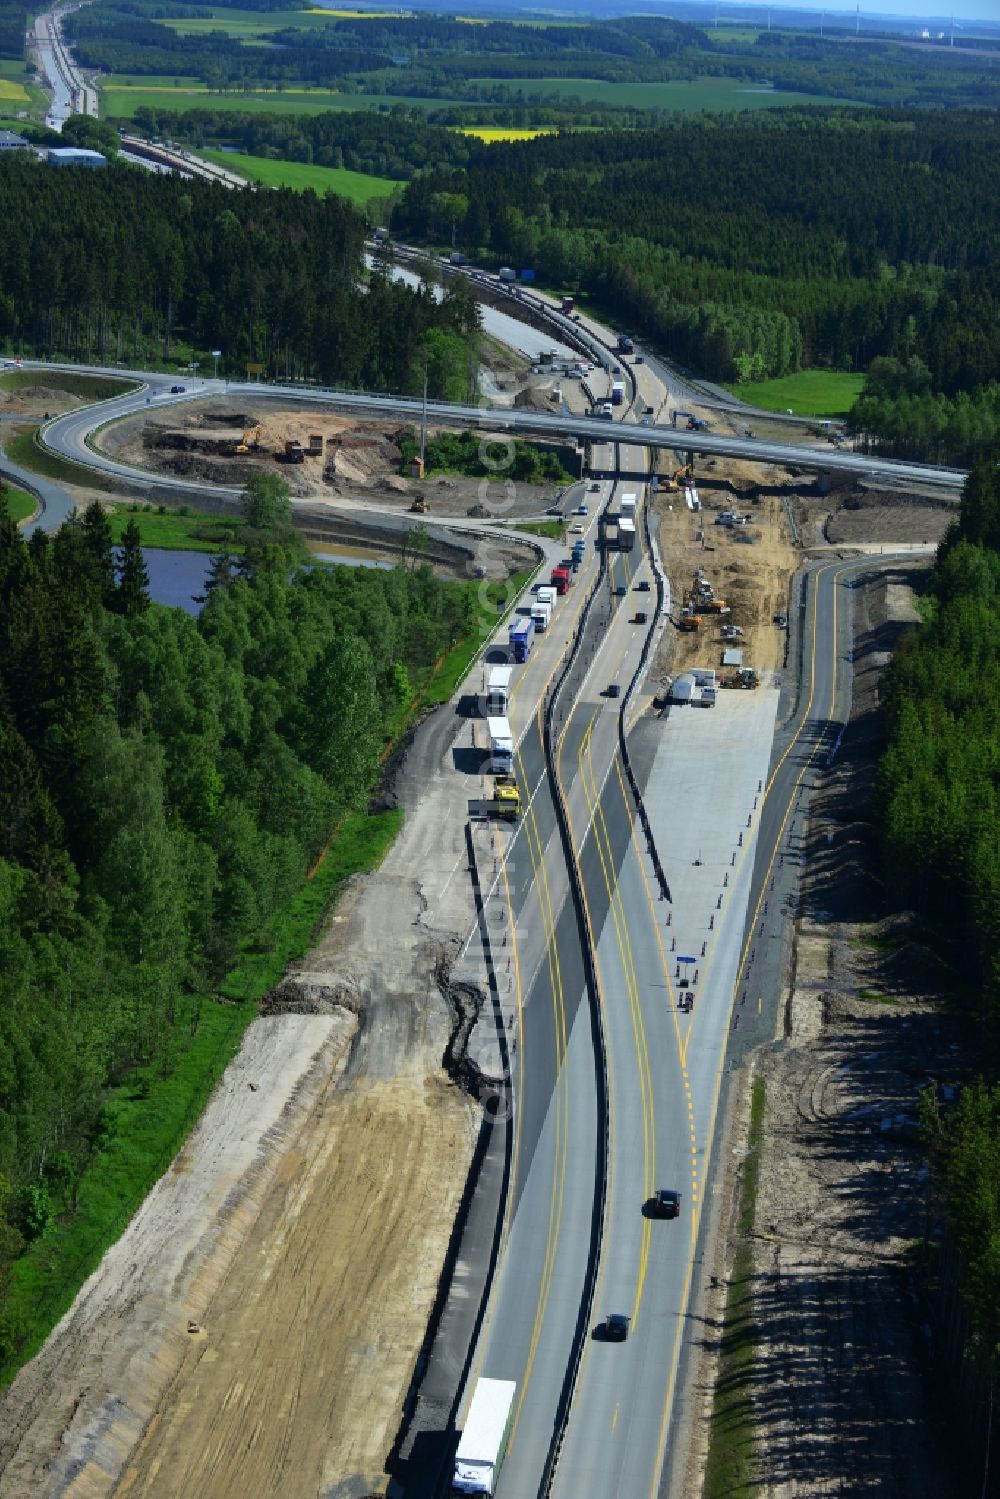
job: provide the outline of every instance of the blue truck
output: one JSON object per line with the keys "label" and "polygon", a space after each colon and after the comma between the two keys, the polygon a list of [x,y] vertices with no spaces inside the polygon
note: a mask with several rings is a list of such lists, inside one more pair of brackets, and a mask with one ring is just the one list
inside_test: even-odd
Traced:
{"label": "blue truck", "polygon": [[527,660],[530,654],[533,639],[534,627],[531,617],[519,619],[509,627],[509,645],[513,653],[515,662],[523,662]]}

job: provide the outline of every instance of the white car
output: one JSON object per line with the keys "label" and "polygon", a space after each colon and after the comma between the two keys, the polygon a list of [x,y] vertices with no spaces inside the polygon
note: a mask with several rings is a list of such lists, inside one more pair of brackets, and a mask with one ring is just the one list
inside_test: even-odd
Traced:
{"label": "white car", "polygon": [[570,529],[571,534],[583,534],[585,529],[583,525],[579,523],[572,525]]}

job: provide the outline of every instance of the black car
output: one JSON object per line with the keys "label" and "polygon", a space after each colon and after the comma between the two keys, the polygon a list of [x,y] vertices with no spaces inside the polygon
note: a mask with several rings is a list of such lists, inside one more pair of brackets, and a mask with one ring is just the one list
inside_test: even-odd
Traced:
{"label": "black car", "polygon": [[186,387],[182,385],[172,385],[170,393],[174,394],[186,393]]}
{"label": "black car", "polygon": [[638,611],[635,616],[635,625],[645,625],[647,622],[647,615],[646,611]]}
{"label": "black car", "polygon": [[630,1317],[624,1314],[609,1314],[603,1324],[603,1337],[605,1341],[627,1341],[630,1325]]}
{"label": "black car", "polygon": [[637,582],[637,591],[644,592],[650,592],[650,584],[648,580],[644,579]]}
{"label": "black car", "polygon": [[659,1189],[649,1201],[649,1215],[660,1218],[675,1218],[679,1216],[681,1201],[681,1193],[671,1189]]}

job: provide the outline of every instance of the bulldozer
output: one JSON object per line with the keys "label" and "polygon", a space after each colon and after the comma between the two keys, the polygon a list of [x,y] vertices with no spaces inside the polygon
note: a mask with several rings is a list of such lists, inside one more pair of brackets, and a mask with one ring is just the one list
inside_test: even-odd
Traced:
{"label": "bulldozer", "polygon": [[234,455],[241,455],[259,452],[262,429],[260,425],[254,425],[244,430],[241,439],[234,444],[232,451]]}
{"label": "bulldozer", "polygon": [[413,500],[409,509],[411,513],[422,514],[429,513],[430,508],[426,499],[422,496],[418,495]]}

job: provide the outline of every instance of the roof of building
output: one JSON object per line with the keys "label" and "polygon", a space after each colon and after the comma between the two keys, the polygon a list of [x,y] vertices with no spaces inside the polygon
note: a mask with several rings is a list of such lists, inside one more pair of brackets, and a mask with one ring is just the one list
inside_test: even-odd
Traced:
{"label": "roof of building", "polygon": [[0,147],[27,147],[29,143],[27,139],[8,129],[0,129]]}
{"label": "roof of building", "polygon": [[743,649],[731,648],[723,652],[722,661],[723,666],[730,667],[741,667],[743,662]]}
{"label": "roof of building", "polygon": [[107,158],[101,153],[91,149],[75,147],[63,147],[61,148],[49,148],[48,155],[50,160],[54,159],[63,162],[93,163],[97,162],[106,163]]}

